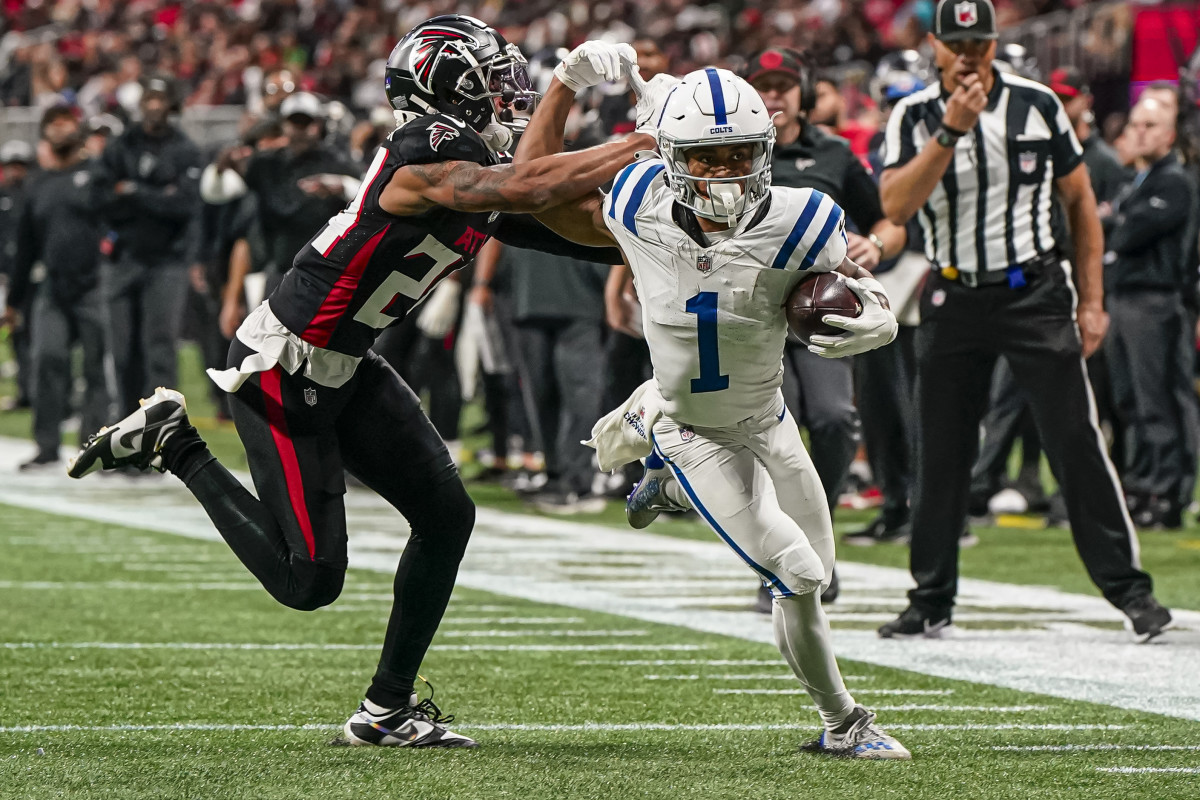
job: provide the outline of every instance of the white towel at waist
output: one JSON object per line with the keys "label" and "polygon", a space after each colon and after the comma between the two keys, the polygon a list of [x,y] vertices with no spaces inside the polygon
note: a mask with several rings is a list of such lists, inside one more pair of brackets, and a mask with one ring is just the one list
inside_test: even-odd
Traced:
{"label": "white towel at waist", "polygon": [[655,379],[651,378],[636,389],[624,403],[601,418],[592,428],[592,438],[582,443],[596,449],[600,470],[609,472],[625,464],[648,456],[653,451],[650,436],[654,425],[662,416],[665,403],[658,389]]}

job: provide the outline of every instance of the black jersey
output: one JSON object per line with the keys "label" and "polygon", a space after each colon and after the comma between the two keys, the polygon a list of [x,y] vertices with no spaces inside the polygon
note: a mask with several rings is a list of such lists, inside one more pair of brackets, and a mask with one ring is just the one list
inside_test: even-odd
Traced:
{"label": "black jersey", "polygon": [[293,266],[269,300],[271,311],[287,328],[309,344],[355,357],[363,356],[383,329],[403,318],[442,277],[470,262],[499,225],[498,212],[464,212],[437,207],[416,216],[397,217],[380,208],[379,197],[397,169],[407,165],[461,160],[490,166],[498,161],[476,132],[454,117],[433,115],[414,120],[397,129],[379,148],[352,203],[331,219],[296,256]]}

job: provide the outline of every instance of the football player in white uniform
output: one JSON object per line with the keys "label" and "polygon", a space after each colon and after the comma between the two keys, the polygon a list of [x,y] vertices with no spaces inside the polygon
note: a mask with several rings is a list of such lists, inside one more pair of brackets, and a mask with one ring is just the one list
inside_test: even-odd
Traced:
{"label": "football player in white uniform", "polygon": [[[864,306],[860,317],[824,317],[845,334],[813,338],[812,350],[832,358],[887,345],[898,329],[882,286],[846,257],[843,210],[816,190],[770,187],[770,167],[775,128],[757,92],[730,71],[712,68],[694,71],[681,80],[662,75],[645,84],[629,64],[630,78],[639,94],[638,129],[656,134],[660,154],[650,153],[618,174],[610,194],[594,193],[538,217],[552,228],[581,243],[620,246],[635,277],[655,378],[645,389],[662,397],[641,406],[653,451],[647,459],[647,473],[631,498],[631,523],[641,528],[663,507],[692,506],[772,590],[774,631],[779,649],[820,710],[825,731],[805,749],[861,758],[911,758],[906,748],[874,724],[874,715],[853,700],[838,670],[819,596],[832,571],[834,555],[831,517],[819,479],[781,396],[782,356],[787,332],[783,301],[807,273],[837,270],[846,276]],[[558,152],[575,88],[552,82],[517,150],[517,163]]]}

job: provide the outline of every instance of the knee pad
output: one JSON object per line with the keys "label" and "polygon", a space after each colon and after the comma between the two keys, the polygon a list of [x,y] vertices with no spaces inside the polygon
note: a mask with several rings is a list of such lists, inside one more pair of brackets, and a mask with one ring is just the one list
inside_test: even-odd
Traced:
{"label": "knee pad", "polygon": [[794,594],[799,596],[822,591],[827,584],[829,576],[819,557],[807,542],[800,542],[780,552],[772,559],[772,563],[769,567],[786,587]]}

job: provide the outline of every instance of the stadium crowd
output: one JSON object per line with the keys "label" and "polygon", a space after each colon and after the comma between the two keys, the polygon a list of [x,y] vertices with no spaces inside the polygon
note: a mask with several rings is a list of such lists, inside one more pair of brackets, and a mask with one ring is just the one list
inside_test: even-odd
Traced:
{"label": "stadium crowd", "polygon": [[[4,2],[5,35],[0,40],[0,103],[42,109],[39,142],[8,141],[0,149],[0,272],[7,276],[7,321],[20,368],[18,406],[33,406],[37,451],[28,468],[59,465],[57,444],[71,407],[71,345],[80,342],[86,388],[72,400],[90,432],[95,420],[122,416],[157,385],[174,385],[179,338],[198,340],[208,366],[223,366],[228,342],[249,309],[274,287],[310,237],[353,197],[378,144],[394,125],[382,88],[390,48],[414,24],[441,12],[472,13],[522,46],[534,81],[544,84],[564,49],[598,35],[635,43],[644,77],[716,63],[747,74],[755,55],[774,47],[796,48],[822,68],[861,60],[879,67],[859,80],[814,68],[808,122],[844,139],[862,164],[876,166],[890,106],[937,79],[923,44],[936,4],[930,0],[686,2],[426,2],[309,0],[176,3],[164,0]],[[545,511],[572,513],[602,509],[605,497],[625,497],[641,472],[599,476],[582,444],[593,422],[650,375],[646,351],[639,339],[635,292],[618,272],[490,243],[466,272],[439,285],[419,311],[388,332],[376,348],[427,401],[437,430],[456,453],[464,400],[482,396],[491,446],[474,456],[484,467],[480,478],[506,481]],[[1158,161],[1182,151],[1193,194],[1197,165],[1188,142],[1145,142],[1148,127],[1174,130],[1183,105],[1172,86],[1152,87],[1153,107],[1142,104],[1128,125],[1099,126],[1091,116],[1088,77],[1068,64],[1034,65],[1008,45],[997,55],[1003,67],[1048,83],[1064,102],[1079,138],[1112,153],[1113,172],[1092,178],[1110,242],[1105,281],[1129,318],[1124,329],[1115,313],[1112,346],[1095,361],[1092,379],[1135,520],[1144,527],[1180,528],[1194,488],[1200,420],[1194,388],[1197,259],[1194,193],[1181,243],[1128,240],[1129,201]],[[984,457],[972,485],[972,515],[1042,509],[1061,521],[1065,512],[1041,491],[1036,431],[1016,401],[1016,412],[985,431]],[[1121,264],[1145,261],[1145,246],[1171,262],[1173,327],[1151,342],[1136,332],[1143,283],[1119,281]],[[633,100],[626,86],[609,84],[586,95],[568,129],[577,144],[632,131]],[[175,114],[187,106],[245,107],[239,142],[191,142],[178,128]],[[1083,5],[1077,0],[998,0],[999,28],[1041,13]],[[860,507],[883,502],[861,457],[839,490]],[[855,543],[903,537],[904,511],[884,525],[872,525]],[[1138,347],[1176,354],[1161,374],[1147,374]],[[912,388],[903,368],[872,392],[906,397]],[[1023,438],[1026,467],[1016,479],[1007,477],[1008,451]],[[917,290],[915,282],[895,302],[902,313]],[[923,258],[922,245],[910,236],[907,252]],[[996,402],[1006,386],[998,370]],[[911,306],[901,324],[918,322]]]}

